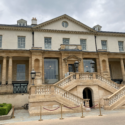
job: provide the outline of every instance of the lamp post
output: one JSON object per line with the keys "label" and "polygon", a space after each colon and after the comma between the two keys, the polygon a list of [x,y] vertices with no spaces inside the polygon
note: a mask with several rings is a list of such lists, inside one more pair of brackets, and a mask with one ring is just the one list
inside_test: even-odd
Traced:
{"label": "lamp post", "polygon": [[76,60],[74,64],[76,71],[77,73],[78,71],[79,62],[77,61]]}
{"label": "lamp post", "polygon": [[33,80],[33,84],[31,85],[34,85],[34,81],[36,74],[36,73],[33,68],[30,74],[31,74],[31,79]]}

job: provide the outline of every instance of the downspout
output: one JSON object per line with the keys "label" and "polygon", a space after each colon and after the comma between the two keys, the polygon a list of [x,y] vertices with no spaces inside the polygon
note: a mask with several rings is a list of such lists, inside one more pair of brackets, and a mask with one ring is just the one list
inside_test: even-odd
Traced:
{"label": "downspout", "polygon": [[32,33],[32,47],[34,47],[34,30]]}

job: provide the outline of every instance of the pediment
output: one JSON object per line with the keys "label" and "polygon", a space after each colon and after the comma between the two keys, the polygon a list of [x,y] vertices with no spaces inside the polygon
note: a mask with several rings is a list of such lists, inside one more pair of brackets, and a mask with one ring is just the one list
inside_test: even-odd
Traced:
{"label": "pediment", "polygon": [[[96,31],[82,23],[67,15],[63,15],[61,16],[60,16],[51,20],[47,21],[36,26],[33,28],[42,29],[56,30],[71,31],[77,31],[90,32],[94,32]],[[64,22],[64,21],[68,23],[68,26],[66,28],[62,26],[62,22]]]}
{"label": "pediment", "polygon": [[79,62],[80,63],[81,62],[81,58],[78,57],[74,55],[71,55],[63,59],[67,65],[67,61],[70,60],[75,60]]}

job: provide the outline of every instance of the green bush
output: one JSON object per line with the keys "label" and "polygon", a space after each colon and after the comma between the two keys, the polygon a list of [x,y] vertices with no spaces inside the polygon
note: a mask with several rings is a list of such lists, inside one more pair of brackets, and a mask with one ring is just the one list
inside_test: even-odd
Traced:
{"label": "green bush", "polygon": [[4,104],[0,104],[0,115],[7,115],[10,110],[11,110],[12,106],[13,105],[9,104],[3,103]]}

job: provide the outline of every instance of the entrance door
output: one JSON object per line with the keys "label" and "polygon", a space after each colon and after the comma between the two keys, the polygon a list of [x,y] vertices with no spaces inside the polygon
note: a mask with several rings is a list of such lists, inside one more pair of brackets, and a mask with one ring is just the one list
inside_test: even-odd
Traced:
{"label": "entrance door", "polygon": [[89,88],[85,88],[83,91],[83,98],[86,99],[90,99],[89,102],[89,106],[92,107],[93,106],[92,99],[92,93],[90,89]]}
{"label": "entrance door", "polygon": [[70,72],[75,72],[75,69],[74,64],[70,64],[68,65],[69,71]]}

